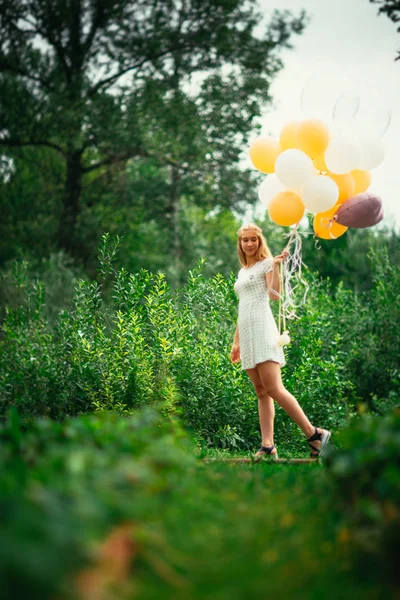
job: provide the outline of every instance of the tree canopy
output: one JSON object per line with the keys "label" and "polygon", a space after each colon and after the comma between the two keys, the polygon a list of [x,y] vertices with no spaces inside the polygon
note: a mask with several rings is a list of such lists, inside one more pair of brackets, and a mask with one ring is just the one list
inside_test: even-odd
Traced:
{"label": "tree canopy", "polygon": [[[371,3],[379,5],[378,14],[386,14],[391,21],[395,23],[400,23],[400,0],[370,0]],[[398,50],[396,60],[400,60],[400,50]],[[397,32],[400,32],[400,24],[397,29]]]}
{"label": "tree canopy", "polygon": [[[177,198],[189,178],[192,188],[209,182],[215,199],[231,205],[241,196],[249,174],[231,178],[240,154],[240,141],[251,131],[262,104],[270,100],[268,91],[272,78],[282,66],[279,54],[282,48],[290,46],[291,35],[302,33],[306,18],[304,12],[295,18],[289,12],[275,13],[269,23],[265,24],[255,4],[239,0],[27,0],[0,0],[0,107],[2,119],[0,144],[12,158],[13,153],[26,147],[42,147],[58,154],[64,163],[64,186],[56,243],[71,253],[79,253],[81,248],[76,238],[76,227],[81,208],[82,193],[94,172],[104,175],[106,169],[125,164],[128,159],[152,159],[158,166],[167,168],[172,187],[170,194],[170,212],[177,212]],[[17,158],[22,162],[26,156],[19,151]],[[238,181],[234,193],[230,184],[234,181]]]}

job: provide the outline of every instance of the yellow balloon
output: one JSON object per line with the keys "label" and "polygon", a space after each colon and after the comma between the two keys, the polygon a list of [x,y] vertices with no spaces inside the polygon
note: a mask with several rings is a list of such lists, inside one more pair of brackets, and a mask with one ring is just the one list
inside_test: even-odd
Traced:
{"label": "yellow balloon", "polygon": [[338,202],[340,204],[346,200],[354,195],[355,185],[354,179],[350,173],[342,174],[338,174],[328,173],[328,175],[337,185],[339,189],[339,193]]}
{"label": "yellow balloon", "polygon": [[324,154],[321,154],[312,160],[316,168],[321,172],[326,172],[329,170],[328,169],[325,162]]}
{"label": "yellow balloon", "polygon": [[350,173],[353,178],[355,183],[355,187],[353,195],[356,195],[363,192],[367,190],[371,182],[372,176],[369,171],[356,169],[350,172]]}
{"label": "yellow balloon", "polygon": [[316,214],[314,218],[313,224],[313,228],[316,236],[322,239],[329,240],[336,239],[342,235],[347,231],[348,227],[338,224],[333,218],[339,207],[341,203],[337,203],[333,208],[328,211],[321,213]]}
{"label": "yellow balloon", "polygon": [[324,153],[329,143],[330,136],[328,127],[324,122],[318,119],[306,119],[299,124],[296,134],[297,147],[313,159]]}
{"label": "yellow balloon", "polygon": [[298,223],[304,214],[305,208],[300,196],[290,191],[284,191],[275,195],[270,202],[268,208],[269,217],[270,217],[272,221],[281,226],[289,226]]}
{"label": "yellow balloon", "polygon": [[275,166],[275,162],[281,151],[279,142],[272,136],[268,136],[264,137],[259,137],[251,143],[249,151],[251,160],[254,166],[263,173],[270,174],[274,172]]}
{"label": "yellow balloon", "polygon": [[294,148],[298,149],[296,138],[296,134],[298,126],[300,123],[300,121],[290,121],[284,125],[280,133],[280,144],[282,151]]}

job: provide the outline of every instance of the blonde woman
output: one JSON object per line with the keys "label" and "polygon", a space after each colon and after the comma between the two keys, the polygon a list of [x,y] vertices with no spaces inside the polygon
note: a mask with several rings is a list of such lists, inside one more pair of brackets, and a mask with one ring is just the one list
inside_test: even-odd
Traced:
{"label": "blonde woman", "polygon": [[303,431],[309,444],[311,457],[321,457],[326,449],[331,433],[327,430],[315,427],[311,424],[295,397],[284,387],[281,377],[281,368],[285,363],[283,348],[277,344],[279,333],[268,300],[278,300],[280,292],[279,266],[287,257],[287,252],[272,256],[261,230],[257,225],[251,223],[241,227],[238,232],[238,242],[237,247],[239,260],[242,266],[234,286],[235,291],[239,298],[238,320],[231,352],[231,359],[234,364],[241,361],[242,369],[246,370],[254,386],[258,399],[258,407],[262,440],[260,448],[255,456],[259,458],[267,455],[277,459],[277,452],[274,442],[274,419],[275,415],[274,400],[278,403]]}

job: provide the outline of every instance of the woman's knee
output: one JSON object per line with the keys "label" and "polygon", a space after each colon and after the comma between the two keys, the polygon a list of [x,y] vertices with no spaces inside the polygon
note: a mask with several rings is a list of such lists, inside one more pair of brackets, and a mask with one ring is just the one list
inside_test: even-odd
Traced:
{"label": "woman's knee", "polygon": [[284,386],[282,384],[274,383],[270,383],[263,387],[265,391],[265,393],[272,397],[274,399],[278,401],[279,401],[279,398],[285,390]]}
{"label": "woman's knee", "polygon": [[255,391],[258,398],[258,399],[263,400],[268,396],[267,392],[262,384],[258,384],[260,385],[254,385]]}

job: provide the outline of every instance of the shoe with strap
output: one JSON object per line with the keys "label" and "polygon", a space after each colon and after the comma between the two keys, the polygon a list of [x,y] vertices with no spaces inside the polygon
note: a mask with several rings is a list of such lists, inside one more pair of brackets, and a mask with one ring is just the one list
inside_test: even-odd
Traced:
{"label": "shoe with strap", "polygon": [[[331,436],[331,432],[327,430],[323,429],[318,430],[315,426],[314,429],[314,434],[310,437],[307,440],[311,450],[310,455],[311,458],[319,458],[323,456],[326,450],[329,440]],[[320,441],[320,448],[311,443],[315,441]]]}
{"label": "shoe with strap", "polygon": [[264,457],[269,457],[275,460],[279,457],[278,456],[277,452],[273,452],[274,448],[275,450],[275,445],[270,446],[268,447],[261,445],[261,446],[253,458],[257,460],[259,460]]}

